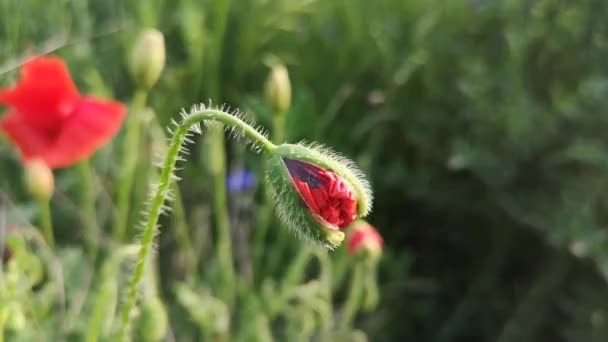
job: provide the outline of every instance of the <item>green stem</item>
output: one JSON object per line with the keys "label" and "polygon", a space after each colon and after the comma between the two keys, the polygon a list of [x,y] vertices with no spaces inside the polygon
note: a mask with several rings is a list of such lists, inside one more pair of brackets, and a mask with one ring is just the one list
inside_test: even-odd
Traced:
{"label": "green stem", "polygon": [[343,311],[341,320],[339,323],[339,331],[345,332],[351,325],[355,317],[360,301],[363,291],[363,270],[362,266],[358,263],[353,270],[353,274],[347,299],[345,303]]}
{"label": "green stem", "polygon": [[[217,233],[217,243],[216,254],[222,278],[222,290],[221,297],[230,305],[234,294],[233,287],[235,283],[235,274],[233,261],[228,210],[226,200],[226,180],[225,141],[223,127],[212,127],[208,133],[210,165],[211,169],[213,198],[212,203],[213,211]],[[212,98],[220,98],[220,74],[224,37],[227,26],[231,0],[212,0],[209,4],[209,26],[210,38],[207,53],[207,69],[209,82],[206,83],[208,95]]]}
{"label": "green stem", "polygon": [[[116,277],[120,264],[128,257],[137,253],[137,249],[133,249],[134,245],[128,245],[119,249],[103,266],[101,273],[101,285],[99,288],[95,304],[86,339],[87,342],[93,342],[98,341],[101,331],[104,317],[104,313],[114,312],[115,308],[115,298],[117,287]],[[108,307],[111,303],[114,303],[113,307],[109,308]]]}
{"label": "green stem", "polygon": [[226,186],[226,168],[224,138],[224,131],[219,127],[213,127],[209,133],[210,144],[209,147],[209,162],[211,171],[213,192],[212,199],[212,205],[217,233],[217,242],[216,255],[221,273],[222,277],[221,281],[222,285],[221,296],[227,303],[231,303],[234,291],[235,281],[235,273],[232,252],[232,246],[227,203]]}
{"label": "green stem", "polygon": [[195,251],[191,240],[191,236],[189,236],[189,230],[180,190],[179,186],[176,183],[173,189],[175,199],[172,206],[174,215],[173,215],[176,234],[176,241],[179,247],[179,250],[183,251],[185,258],[184,258],[186,273],[193,275],[197,268],[197,259],[195,256]]}
{"label": "green stem", "polygon": [[93,256],[96,255],[98,239],[99,239],[99,233],[97,228],[96,215],[94,183],[93,175],[93,171],[91,167],[90,160],[86,160],[78,164],[78,167],[81,179],[81,202],[84,212],[83,219],[85,235],[85,240]]}
{"label": "green stem", "polygon": [[130,201],[134,179],[135,171],[137,166],[140,130],[141,126],[141,116],[138,112],[145,106],[147,95],[146,91],[140,89],[135,92],[130,115],[128,117],[125,137],[123,141],[123,152],[121,164],[122,172],[117,184],[117,209],[115,210],[114,225],[114,236],[116,241],[120,242],[124,240],[126,235],[128,226]]}
{"label": "green stem", "polygon": [[50,248],[53,248],[55,243],[54,240],[54,234],[52,224],[52,218],[50,206],[50,199],[39,199],[40,220],[40,224],[43,231],[43,234]]}
{"label": "green stem", "polygon": [[7,316],[6,312],[7,311],[2,308],[0,308],[0,342],[4,342],[4,328]]}
{"label": "green stem", "polygon": [[288,298],[290,294],[290,292],[303,276],[307,266],[314,255],[310,246],[305,248],[302,248],[302,252],[298,253],[296,258],[292,261],[281,285],[281,289],[271,304],[269,308],[268,316],[270,320],[274,319],[281,309],[286,307]]}
{"label": "green stem", "polygon": [[148,218],[145,225],[141,241],[135,269],[128,290],[127,299],[122,309],[120,317],[121,323],[117,341],[124,341],[127,334],[127,329],[130,322],[131,312],[136,302],[139,285],[143,277],[145,264],[155,236],[158,219],[171,185],[173,173],[181,147],[191,127],[196,124],[203,121],[215,121],[233,127],[248,138],[254,143],[266,151],[272,150],[277,147],[245,122],[230,114],[219,110],[211,109],[203,109],[186,117],[176,129],[168,149],[159,180],[158,186],[151,199],[148,211]]}

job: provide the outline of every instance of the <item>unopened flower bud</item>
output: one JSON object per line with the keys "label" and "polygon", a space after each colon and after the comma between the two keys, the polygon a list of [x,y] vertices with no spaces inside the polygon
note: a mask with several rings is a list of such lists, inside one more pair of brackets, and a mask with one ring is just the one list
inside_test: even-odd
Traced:
{"label": "unopened flower bud", "polygon": [[129,62],[130,71],[133,78],[139,87],[147,90],[153,87],[159,79],[165,64],[165,60],[166,56],[164,38],[162,33],[155,29],[146,29],[141,33],[132,49]]}
{"label": "unopened flower bud", "polygon": [[357,218],[366,216],[371,209],[372,196],[369,184],[364,178],[362,173],[353,162],[324,147],[283,144],[266,154],[267,162],[266,182],[276,207],[277,214],[284,225],[302,237],[318,242],[332,250],[340,245],[344,238],[343,229],[349,225]]}
{"label": "unopened flower bud", "polygon": [[272,68],[266,84],[266,100],[276,114],[283,114],[289,110],[291,103],[292,89],[287,68],[281,64],[275,64]]}
{"label": "unopened flower bud", "polygon": [[362,255],[376,257],[381,254],[383,245],[383,239],[376,229],[364,220],[359,220],[354,222],[348,232],[347,243],[348,252],[352,255]]}
{"label": "unopened flower bud", "polygon": [[141,315],[138,322],[139,335],[142,337],[142,341],[149,342],[154,342],[162,340],[166,336],[168,328],[168,319],[166,309],[161,299],[157,296],[151,296],[143,301],[141,309]]}
{"label": "unopened flower bud", "polygon": [[51,197],[54,190],[54,179],[52,171],[41,159],[36,159],[27,162],[25,166],[25,183],[28,190],[36,199],[43,200],[47,200]]}

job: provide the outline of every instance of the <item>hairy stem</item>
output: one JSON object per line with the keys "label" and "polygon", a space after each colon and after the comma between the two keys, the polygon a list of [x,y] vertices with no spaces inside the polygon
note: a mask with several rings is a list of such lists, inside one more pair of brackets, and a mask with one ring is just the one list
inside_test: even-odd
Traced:
{"label": "hairy stem", "polygon": [[124,240],[127,232],[130,202],[138,156],[139,140],[141,124],[141,116],[139,112],[145,105],[147,94],[144,90],[137,90],[134,96],[131,113],[128,117],[125,137],[123,147],[123,152],[121,164],[121,175],[118,181],[117,188],[117,207],[114,218],[114,239],[119,242]]}
{"label": "hairy stem", "polygon": [[140,243],[136,266],[128,289],[127,298],[120,315],[120,329],[117,337],[117,341],[124,341],[127,335],[127,330],[130,322],[131,312],[136,302],[138,289],[144,274],[144,270],[157,228],[157,223],[170,188],[174,169],[179,156],[181,146],[186,138],[191,127],[199,122],[208,121],[215,121],[234,128],[248,138],[255,144],[267,152],[277,147],[253,128],[243,121],[236,117],[220,110],[210,109],[202,109],[186,117],[176,129],[168,149],[163,163],[158,185],[150,201],[147,218]]}

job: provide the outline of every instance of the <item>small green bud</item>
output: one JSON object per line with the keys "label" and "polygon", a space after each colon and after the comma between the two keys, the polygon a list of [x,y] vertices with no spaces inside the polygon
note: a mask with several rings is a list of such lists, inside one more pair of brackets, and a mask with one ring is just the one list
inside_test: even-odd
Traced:
{"label": "small green bud", "polygon": [[161,299],[157,296],[151,296],[144,299],[141,308],[141,315],[139,319],[137,327],[142,340],[148,342],[154,342],[162,340],[166,335],[168,328],[168,319],[166,309]]}
{"label": "small green bud", "polygon": [[146,29],[141,33],[132,49],[130,57],[129,64],[131,75],[138,86],[146,90],[152,88],[159,79],[165,64],[166,54],[163,34],[159,31],[155,29]]}
{"label": "small green bud", "polygon": [[27,162],[25,166],[24,182],[28,190],[33,197],[39,200],[49,200],[54,190],[54,179],[52,171],[41,159],[36,159]]}
{"label": "small green bud", "polygon": [[324,147],[284,144],[266,153],[266,161],[267,169],[266,180],[270,194],[274,201],[278,217],[284,225],[300,236],[319,243],[330,249],[338,247],[345,238],[342,230],[359,217],[367,215],[371,209],[372,196],[369,184],[353,162]]}
{"label": "small green bud", "polygon": [[291,103],[292,89],[287,68],[281,64],[275,64],[272,68],[266,83],[266,100],[276,114],[284,114],[289,110]]}

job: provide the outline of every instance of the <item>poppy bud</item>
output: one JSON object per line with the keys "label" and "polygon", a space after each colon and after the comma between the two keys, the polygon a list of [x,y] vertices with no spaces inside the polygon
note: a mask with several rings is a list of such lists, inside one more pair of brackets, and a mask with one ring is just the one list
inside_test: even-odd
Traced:
{"label": "poppy bud", "polygon": [[348,231],[347,244],[348,252],[353,255],[357,255],[361,254],[376,257],[380,255],[383,245],[383,240],[382,238],[375,228],[363,220],[357,220]]}
{"label": "poppy bud", "polygon": [[54,190],[54,178],[51,170],[41,159],[33,159],[35,160],[28,161],[25,166],[25,183],[28,190],[36,199],[43,200],[47,200],[51,197]]}
{"label": "poppy bud", "polygon": [[130,71],[133,78],[139,87],[147,90],[154,86],[158,80],[164,67],[166,59],[164,38],[162,33],[155,29],[146,29],[139,36],[131,52],[129,63]]}
{"label": "poppy bud", "polygon": [[278,216],[285,226],[302,237],[318,242],[328,248],[333,249],[340,245],[344,238],[342,230],[357,218],[366,216],[371,209],[372,194],[369,184],[364,178],[362,173],[353,162],[328,149],[318,146],[310,146],[283,144],[266,154],[267,168],[266,181],[277,211]]}
{"label": "poppy bud", "polygon": [[289,110],[291,103],[292,90],[287,68],[281,64],[275,64],[272,68],[266,84],[266,100],[271,106],[275,113],[282,114]]}

